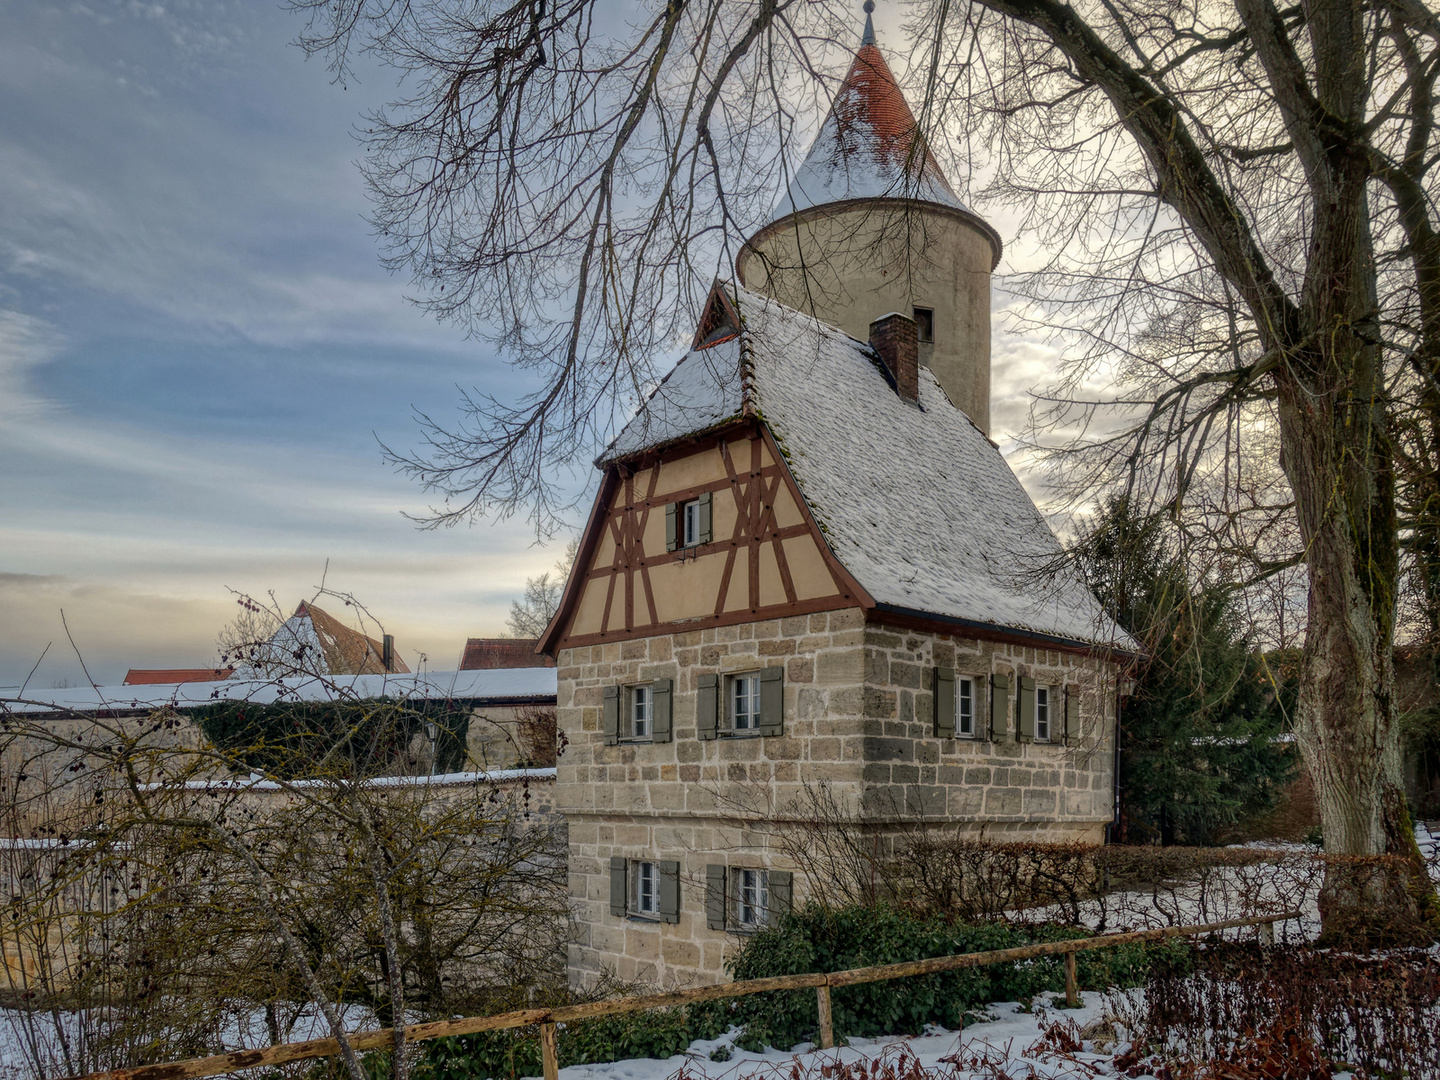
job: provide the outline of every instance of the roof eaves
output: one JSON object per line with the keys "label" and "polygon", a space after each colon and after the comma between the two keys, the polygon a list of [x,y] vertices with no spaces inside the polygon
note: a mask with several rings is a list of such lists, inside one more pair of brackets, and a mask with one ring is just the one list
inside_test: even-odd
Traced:
{"label": "roof eaves", "polygon": [[877,601],[874,608],[877,612],[916,620],[948,625],[967,630],[999,634],[1033,644],[1044,644],[1068,650],[1097,651],[1122,659],[1138,659],[1144,654],[1111,642],[1092,641],[1060,635],[1049,634],[1020,627],[1005,626],[995,623],[949,615]]}

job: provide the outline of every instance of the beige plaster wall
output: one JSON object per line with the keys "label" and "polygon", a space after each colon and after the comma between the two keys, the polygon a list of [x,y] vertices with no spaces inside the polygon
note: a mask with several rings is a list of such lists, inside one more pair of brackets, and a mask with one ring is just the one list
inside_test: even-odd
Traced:
{"label": "beige plaster wall", "polygon": [[921,345],[920,364],[930,367],[954,404],[988,435],[990,387],[990,277],[996,249],[981,225],[959,212],[888,200],[820,206],[763,231],[742,251],[736,266],[743,285],[812,315],[863,341],[868,339],[870,322],[894,310],[910,315],[915,305],[934,309],[935,345]]}
{"label": "beige plaster wall", "polygon": [[[784,468],[763,439],[741,436],[683,457],[650,465],[619,485],[603,513],[607,521],[590,559],[565,639],[651,628],[663,624],[787,605],[775,542],[750,546],[750,531],[738,528],[750,503],[749,484],[764,483],[763,505],[774,529],[802,528],[809,519],[782,478],[777,485],[775,471]],[[796,601],[821,601],[841,593],[812,534],[803,533],[780,540]],[[697,496],[702,490],[712,493],[712,542],[689,550],[666,551],[666,504]],[[750,596],[750,558],[758,559],[758,597]],[[619,514],[622,524],[613,528],[607,520]],[[639,535],[627,542],[629,526]],[[655,604],[655,621],[650,618],[650,600]]]}

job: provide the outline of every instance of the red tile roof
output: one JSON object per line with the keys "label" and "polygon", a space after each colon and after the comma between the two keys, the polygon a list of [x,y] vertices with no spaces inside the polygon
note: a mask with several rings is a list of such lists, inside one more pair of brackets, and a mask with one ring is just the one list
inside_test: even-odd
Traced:
{"label": "red tile roof", "polygon": [[[302,601],[297,607],[292,618],[310,619],[320,645],[328,674],[334,675],[385,674],[386,670],[383,660],[383,643],[345,624],[313,604]],[[396,651],[392,655],[391,673],[409,673],[410,669]]]}
{"label": "red tile roof", "polygon": [[537,641],[533,639],[505,638],[469,638],[466,643],[459,665],[459,670],[483,670],[546,667],[555,667],[555,661],[549,657],[535,653]]}
{"label": "red tile roof", "polygon": [[867,43],[861,47],[832,105],[832,115],[836,123],[837,149],[842,155],[867,156],[874,160],[892,162],[917,180],[923,177],[937,183],[953,194],[947,179],[920,133],[912,112],[882,53],[874,43]]}
{"label": "red tile roof", "polygon": [[219,681],[229,678],[235,669],[227,667],[222,669],[130,669],[124,680],[124,685],[145,685]]}

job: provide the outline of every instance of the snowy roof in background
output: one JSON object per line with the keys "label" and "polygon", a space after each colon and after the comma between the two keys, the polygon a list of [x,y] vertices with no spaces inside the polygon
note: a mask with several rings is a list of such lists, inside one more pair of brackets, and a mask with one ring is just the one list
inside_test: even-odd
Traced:
{"label": "snowy roof in background", "polygon": [[713,429],[720,418],[751,414],[762,416],[787,457],[790,470],[835,556],[879,605],[1083,642],[1134,649],[1137,645],[1105,616],[1089,589],[1069,571],[1052,572],[1063,549],[997,448],[946,396],[927,368],[921,370],[919,407],[899,397],[870,347],[819,321],[758,294],[726,284],[744,327],[737,339],[686,355],[602,459],[603,464]]}
{"label": "snowy roof in background", "polygon": [[[293,614],[275,633],[268,644],[258,649],[258,656],[250,665],[278,664],[284,667],[289,660],[293,665],[334,675],[381,674],[385,672],[382,643],[347,625],[313,604],[301,601]],[[409,668],[397,654],[392,657],[393,670],[408,674]]]}
{"label": "snowy roof in background", "polygon": [[196,708],[222,699],[259,702],[391,698],[503,702],[556,697],[558,676],[553,666],[486,670],[318,677],[307,676],[272,679],[231,678],[221,681],[148,686],[84,687],[26,691],[24,698],[40,704],[8,706],[13,711],[44,711],[48,708],[86,712],[98,710],[141,710],[165,707]]}
{"label": "snowy roof in background", "polygon": [[921,136],[913,114],[886,61],[875,44],[868,20],[865,39],[813,144],[769,218],[770,223],[814,206],[853,199],[888,197],[922,200],[969,212],[951,188],[941,168]]}

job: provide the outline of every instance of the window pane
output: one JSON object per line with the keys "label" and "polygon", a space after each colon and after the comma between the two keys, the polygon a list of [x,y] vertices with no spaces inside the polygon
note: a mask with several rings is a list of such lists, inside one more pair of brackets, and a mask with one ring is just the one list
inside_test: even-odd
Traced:
{"label": "window pane", "polygon": [[1049,741],[1049,686],[1036,686],[1036,728],[1035,733],[1037,741]]}
{"label": "window pane", "polygon": [[733,726],[736,730],[758,729],[760,700],[760,680],[758,676],[735,676],[733,680],[732,716]]}
{"label": "window pane", "polygon": [[973,692],[973,680],[966,678],[958,678],[956,682],[956,693],[957,697],[955,717],[957,734],[974,735]]}
{"label": "window pane", "polygon": [[656,882],[656,864],[649,862],[637,863],[635,885],[635,911],[652,915],[658,908]]}
{"label": "window pane", "polygon": [[652,691],[650,686],[639,686],[632,689],[632,703],[631,734],[636,737],[643,737],[650,734],[650,722],[652,714]]}
{"label": "window pane", "polygon": [[739,887],[737,901],[737,920],[741,925],[752,926],[762,925],[765,921],[765,914],[768,907],[768,884],[766,872],[757,870],[740,870],[739,875]]}
{"label": "window pane", "polygon": [[699,541],[699,501],[693,501],[683,505],[684,521],[684,532],[683,545],[688,546],[695,546]]}

